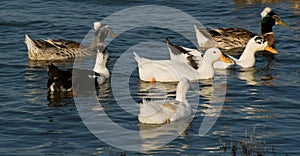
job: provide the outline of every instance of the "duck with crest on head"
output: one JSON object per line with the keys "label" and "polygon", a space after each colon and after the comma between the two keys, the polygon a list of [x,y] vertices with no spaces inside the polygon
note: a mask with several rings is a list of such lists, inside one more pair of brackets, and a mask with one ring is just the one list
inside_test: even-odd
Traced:
{"label": "duck with crest on head", "polygon": [[106,48],[103,43],[99,43],[97,47],[97,51],[95,64],[93,70],[79,69],[74,69],[62,70],[60,69],[52,63],[48,66],[48,81],[47,86],[49,91],[51,92],[74,91],[77,93],[84,93],[88,91],[93,91],[96,89],[108,79],[109,79],[110,75],[109,71],[106,66],[107,61],[109,56]]}
{"label": "duck with crest on head", "polygon": [[104,44],[104,40],[109,34],[112,38],[117,36],[108,25],[98,22],[94,22],[94,28],[95,30],[94,37],[89,47],[85,47],[80,44],[80,43],[68,40],[62,39],[55,40],[51,39],[48,39],[44,41],[38,40],[34,40],[31,38],[26,33],[24,43],[26,44],[28,51],[28,59],[31,60],[56,60],[71,59],[77,57],[82,57],[89,56],[93,55],[96,50],[98,42],[103,42]]}
{"label": "duck with crest on head", "polygon": [[260,36],[255,36],[248,41],[247,45],[239,59],[234,58],[234,57],[227,54],[226,54],[232,61],[232,63],[226,63],[219,61],[215,62],[213,66],[214,66],[215,69],[225,69],[230,67],[234,65],[237,65],[243,68],[249,68],[254,66],[255,64],[255,54],[256,52],[264,50],[268,52],[273,54],[277,54],[278,52],[270,46],[269,47],[268,42],[263,36],[259,35]]}
{"label": "duck with crest on head", "polygon": [[[259,34],[255,33],[254,33],[242,28],[219,28],[217,29],[213,29],[209,31],[216,43],[215,46],[221,49],[222,51],[227,52],[237,51],[241,52],[243,48],[245,48],[247,44],[250,39]],[[272,29],[274,25],[288,26],[280,17],[280,16],[273,11],[270,7],[265,7],[261,14],[262,19],[261,20],[261,35],[265,37],[267,40],[269,45],[271,46],[274,44],[275,40],[275,35]]]}
{"label": "duck with crest on head", "polygon": [[[196,62],[196,64],[200,64],[203,59],[203,50],[200,49],[206,49],[209,47],[213,47],[214,42],[211,38],[207,33],[206,31],[200,31],[196,25],[195,24],[195,29],[199,46],[199,48],[197,49],[193,49],[187,48],[180,46],[171,43],[169,39],[167,39],[167,44],[171,58],[171,60],[174,60],[182,62],[189,65],[194,66]],[[253,37],[248,41],[246,46],[243,51],[242,54],[239,59],[233,58],[235,57],[228,55],[230,54],[225,54],[226,56],[232,60],[232,62],[228,62],[216,61],[213,65],[214,68],[221,69],[225,69],[230,67],[233,65],[237,65],[242,67],[245,68],[253,67],[255,63],[255,53],[263,50],[273,55],[279,53],[269,45],[267,40],[261,35],[258,35]],[[191,62],[191,59],[196,61]]]}

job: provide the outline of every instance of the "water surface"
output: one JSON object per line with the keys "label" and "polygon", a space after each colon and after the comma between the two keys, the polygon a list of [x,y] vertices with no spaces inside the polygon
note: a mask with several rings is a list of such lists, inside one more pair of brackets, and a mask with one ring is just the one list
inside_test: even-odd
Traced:
{"label": "water surface", "polygon": [[[231,149],[236,143],[238,156],[242,154],[240,142],[245,141],[249,143],[251,137],[265,155],[300,155],[298,145],[300,138],[299,127],[300,121],[298,108],[300,107],[299,88],[300,64],[299,35],[300,15],[299,1],[288,0],[284,1],[254,1],[248,0],[236,1],[161,1],[149,2],[140,0],[86,1],[55,1],[33,0],[25,2],[18,1],[0,1],[1,12],[0,25],[1,38],[0,73],[1,77],[0,86],[0,108],[1,130],[0,149],[1,155],[120,155],[125,151],[109,145],[95,137],[84,124],[78,113],[73,99],[69,94],[49,95],[47,91],[47,66],[48,62],[28,61],[26,47],[23,42],[25,33],[37,39],[62,38],[80,42],[91,29],[93,21],[100,21],[113,13],[129,7],[152,4],[166,6],[178,9],[191,15],[208,28],[219,27],[242,27],[255,32],[259,32],[260,11],[266,6],[273,8],[290,26],[289,28],[274,26],[277,39],[276,48],[279,52],[274,60],[268,61],[263,57],[258,57],[256,67],[249,69],[235,69],[226,71],[227,83],[221,88],[226,88],[225,103],[221,109],[220,116],[210,131],[204,136],[198,136],[199,127],[205,115],[215,116],[220,108],[210,105],[214,85],[214,81],[208,80],[199,82],[199,92],[190,91],[192,96],[199,97],[199,103],[193,104],[199,108],[195,117],[187,129],[174,140],[166,145],[157,149],[142,153],[148,155],[232,155]],[[187,43],[184,39],[176,38],[175,32],[150,27],[132,30],[123,34],[109,45],[110,59],[107,66],[112,70],[116,61],[124,51],[144,40],[164,42],[165,36],[172,36],[175,43]],[[154,127],[139,124],[136,116],[125,112],[116,102],[110,87],[110,81],[102,88],[98,97],[106,112],[113,121],[126,128],[134,130],[143,129],[150,129]],[[142,98],[149,96],[148,89],[151,84],[140,82],[135,69],[130,78],[130,92],[136,102],[141,102]],[[174,98],[176,83],[165,84],[165,91],[169,98]],[[72,67],[72,60],[54,62],[62,68]],[[127,155],[139,155],[140,153],[126,150]],[[224,142],[227,146],[227,151],[221,148]],[[137,109],[138,105],[133,102],[132,107]],[[166,54],[161,57],[168,56],[166,48]],[[92,112],[101,108],[95,108]],[[153,144],[158,142],[149,142]]]}

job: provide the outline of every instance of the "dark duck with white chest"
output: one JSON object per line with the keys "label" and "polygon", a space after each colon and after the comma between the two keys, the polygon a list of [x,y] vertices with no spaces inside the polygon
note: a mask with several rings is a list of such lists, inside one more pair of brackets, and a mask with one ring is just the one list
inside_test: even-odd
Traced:
{"label": "dark duck with white chest", "polygon": [[[256,33],[254,33],[242,28],[221,28],[217,29],[214,29],[209,31],[215,41],[215,46],[225,51],[242,51],[246,46],[249,40],[253,37],[259,35]],[[272,28],[275,25],[289,26],[279,17],[279,15],[274,12],[271,8],[267,7],[261,12],[261,35],[263,35],[267,40],[270,46],[274,45],[275,39],[275,35]]]}
{"label": "dark duck with white chest", "polygon": [[56,66],[51,63],[48,67],[48,82],[47,86],[49,91],[51,92],[74,91],[77,93],[80,92],[94,91],[96,89],[108,79],[109,79],[110,75],[110,74],[106,66],[107,61],[109,56],[108,55],[106,48],[102,47],[97,49],[96,59],[95,64],[93,70],[79,69],[74,69],[62,70],[60,69]]}
{"label": "dark duck with white chest", "polygon": [[48,39],[44,41],[38,40],[34,40],[31,38],[26,33],[24,43],[26,44],[28,51],[28,59],[31,60],[56,60],[71,59],[77,57],[81,57],[90,56],[94,54],[96,49],[97,43],[101,42],[101,40],[104,40],[109,34],[112,38],[116,36],[108,25],[100,23],[101,22],[94,22],[94,26],[95,32],[94,37],[89,47],[82,46],[80,43],[68,40],[62,39],[55,40],[51,39]]}

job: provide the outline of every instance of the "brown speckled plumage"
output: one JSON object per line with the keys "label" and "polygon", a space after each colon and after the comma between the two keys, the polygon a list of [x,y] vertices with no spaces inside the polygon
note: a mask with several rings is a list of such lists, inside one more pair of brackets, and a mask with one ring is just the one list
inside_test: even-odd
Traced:
{"label": "brown speckled plumage", "polygon": [[63,44],[59,46],[56,46],[46,41],[34,40],[29,37],[29,35],[25,35],[25,44],[27,45],[28,51],[28,58],[31,60],[53,60],[72,59],[70,58],[89,56],[93,54],[91,49],[87,47],[80,47],[80,44],[72,41],[65,40],[59,39],[61,40],[52,40],[55,41],[64,41],[61,43],[71,43],[74,45],[67,44]]}
{"label": "brown speckled plumage", "polygon": [[79,43],[73,41],[62,39],[52,40],[54,39],[48,39],[44,41],[38,40],[33,40],[30,36],[26,34],[25,37],[25,41],[24,41],[27,47],[28,51],[28,59],[31,60],[56,60],[71,59],[77,57],[83,57],[90,56],[94,54],[95,54],[95,49],[97,45],[98,44],[103,43],[105,38],[110,34],[110,35],[114,35],[111,29],[108,25],[104,24],[102,24],[99,22],[95,22],[94,24],[95,32],[93,40],[90,46],[88,47],[83,46]]}

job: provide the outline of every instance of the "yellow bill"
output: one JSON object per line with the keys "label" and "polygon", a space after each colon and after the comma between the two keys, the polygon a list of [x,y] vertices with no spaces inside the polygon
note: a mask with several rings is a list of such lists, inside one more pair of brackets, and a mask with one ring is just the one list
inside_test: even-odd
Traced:
{"label": "yellow bill", "polygon": [[276,24],[283,26],[288,27],[288,24],[283,21],[284,20],[278,19],[280,20],[276,21]]}
{"label": "yellow bill", "polygon": [[263,49],[274,54],[278,54],[278,51],[268,45],[269,46],[267,46]]}
{"label": "yellow bill", "polygon": [[232,61],[223,54],[221,54],[220,60],[227,63],[232,63]]}
{"label": "yellow bill", "polygon": [[113,32],[111,32],[110,35],[110,37],[115,38],[119,35]]}

